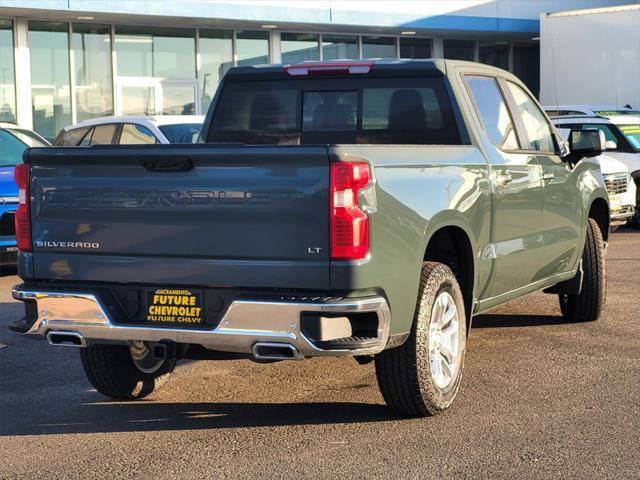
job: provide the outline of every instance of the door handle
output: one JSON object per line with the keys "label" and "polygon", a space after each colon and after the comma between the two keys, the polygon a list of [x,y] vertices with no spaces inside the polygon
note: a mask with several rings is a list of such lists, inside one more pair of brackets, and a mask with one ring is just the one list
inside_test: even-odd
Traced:
{"label": "door handle", "polygon": [[548,181],[549,181],[555,178],[555,174],[553,173],[544,173],[542,176],[543,180]]}
{"label": "door handle", "polygon": [[499,174],[496,178],[496,183],[498,186],[505,187],[510,184],[513,180],[513,178],[510,174],[506,173],[507,174]]}

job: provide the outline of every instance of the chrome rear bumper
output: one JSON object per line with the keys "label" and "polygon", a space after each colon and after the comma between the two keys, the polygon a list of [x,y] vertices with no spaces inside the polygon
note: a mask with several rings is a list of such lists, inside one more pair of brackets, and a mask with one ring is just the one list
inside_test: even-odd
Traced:
{"label": "chrome rear bumper", "polygon": [[[337,356],[375,354],[384,349],[389,339],[390,313],[386,300],[379,296],[349,299],[290,301],[234,300],[215,329],[184,329],[115,324],[94,294],[63,291],[33,290],[20,285],[12,289],[12,295],[17,300],[35,302],[37,307],[37,319],[24,334],[33,337],[45,337],[51,332],[78,334],[87,342],[127,342],[133,340],[156,342],[164,341],[189,344],[198,344],[212,350],[251,354],[257,342],[281,343],[294,346],[302,356]],[[302,312],[336,315],[344,315],[367,312],[375,312],[378,318],[377,341],[368,344],[366,348],[334,349],[320,349],[302,333],[300,322]]]}

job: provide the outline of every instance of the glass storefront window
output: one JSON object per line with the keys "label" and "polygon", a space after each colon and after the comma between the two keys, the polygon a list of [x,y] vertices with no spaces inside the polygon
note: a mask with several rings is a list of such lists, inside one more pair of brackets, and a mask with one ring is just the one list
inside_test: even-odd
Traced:
{"label": "glass storefront window", "polygon": [[156,100],[155,96],[156,88],[151,86],[145,86],[127,85],[120,87],[120,92],[122,105],[121,110],[123,115],[155,115],[159,112],[156,111]]}
{"label": "glass storefront window", "polygon": [[540,55],[539,44],[535,43],[530,43],[520,44],[516,43],[513,47],[513,73],[520,78],[536,97],[539,97],[540,83]]}
{"label": "glass storefront window", "polygon": [[431,58],[432,54],[432,39],[416,38],[406,38],[400,37],[400,58],[414,59]]}
{"label": "glass storefront window", "polygon": [[0,20],[0,118],[0,122],[16,122],[16,108],[15,85],[13,39],[12,20]]}
{"label": "glass storefront window", "polygon": [[334,35],[324,34],[322,38],[322,44],[323,60],[350,59],[359,59],[357,40],[357,37],[353,36]]}
{"label": "glass storefront window", "polygon": [[113,107],[110,28],[108,25],[78,24],[73,23],[72,46],[73,50],[76,108],[76,118],[78,122],[88,119],[113,115]]}
{"label": "glass storefront window", "polygon": [[474,53],[475,49],[475,42],[472,40],[463,40],[445,39],[443,42],[443,51],[445,59],[456,59],[461,60],[474,61],[475,55]]}
{"label": "glass storefront window", "polygon": [[486,43],[481,42],[479,46],[479,62],[491,65],[507,70],[509,66],[509,46],[508,42]]}
{"label": "glass storefront window", "polygon": [[121,27],[116,27],[115,44],[118,76],[177,78],[185,78],[194,79],[196,75],[195,56],[195,31],[190,29],[155,28],[145,27]]}
{"label": "glass storefront window", "polygon": [[29,22],[28,40],[30,53],[32,106],[34,130],[51,141],[63,127],[71,124],[71,105],[69,73],[69,43],[68,24],[60,22],[35,22]]}
{"label": "glass storefront window", "polygon": [[393,37],[375,37],[371,36],[367,37],[362,36],[362,58],[366,59],[369,58],[397,58],[396,45],[396,39]]}
{"label": "glass storefront window", "polygon": [[281,33],[281,41],[282,63],[296,63],[309,60],[319,60],[319,36],[315,34]]}
{"label": "glass storefront window", "polygon": [[236,34],[236,52],[237,64],[240,66],[245,66],[267,64],[269,63],[269,33],[260,31],[238,31]]}
{"label": "glass storefront window", "polygon": [[200,77],[202,92],[202,96],[201,103],[203,112],[205,113],[214,95],[220,81],[229,68],[233,66],[233,36],[231,31],[201,29],[199,33],[199,47],[201,64]]}
{"label": "glass storefront window", "polygon": [[[191,29],[117,26],[115,36],[118,108],[118,113],[134,115],[150,115],[166,113],[179,114],[192,114],[195,110],[196,100],[196,75],[195,30]],[[187,88],[174,88],[176,81]]]}

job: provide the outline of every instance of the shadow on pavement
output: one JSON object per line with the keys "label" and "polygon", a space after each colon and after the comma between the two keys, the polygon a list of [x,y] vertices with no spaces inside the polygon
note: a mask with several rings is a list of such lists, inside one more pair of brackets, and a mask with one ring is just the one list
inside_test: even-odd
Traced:
{"label": "shadow on pavement", "polygon": [[471,330],[478,328],[494,328],[517,327],[529,327],[538,326],[557,325],[569,323],[563,316],[543,315],[528,315],[506,314],[487,314],[474,317]]}
{"label": "shadow on pavement", "polygon": [[10,276],[17,275],[17,267],[14,265],[0,265],[0,277]]}
{"label": "shadow on pavement", "polygon": [[0,436],[61,434],[68,433],[93,433],[206,429],[256,427],[271,427],[295,425],[335,424],[392,421],[400,418],[383,405],[359,403],[207,403],[156,403],[148,401],[136,402],[95,402],[80,404],[74,407],[74,412],[45,419],[30,419],[22,418],[9,426],[5,421],[0,427]]}

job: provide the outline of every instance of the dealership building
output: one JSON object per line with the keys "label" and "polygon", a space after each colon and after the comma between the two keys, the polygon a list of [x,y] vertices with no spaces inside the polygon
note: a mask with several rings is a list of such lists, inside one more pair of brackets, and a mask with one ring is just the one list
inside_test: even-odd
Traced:
{"label": "dealership building", "polygon": [[634,0],[487,0],[405,1],[309,0],[305,1],[157,0],[0,0],[0,121],[16,122],[51,139],[63,127],[86,119],[108,115],[200,114],[206,111],[221,77],[231,66],[354,58],[448,58],[478,61],[501,67],[518,75],[537,96],[539,89],[539,46],[540,14],[546,12],[629,4]]}

